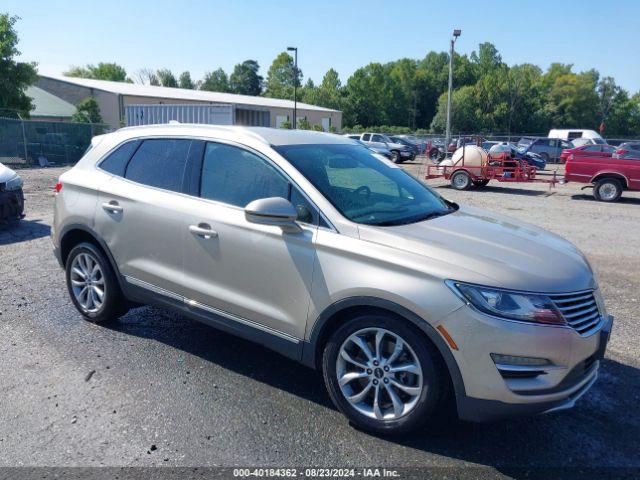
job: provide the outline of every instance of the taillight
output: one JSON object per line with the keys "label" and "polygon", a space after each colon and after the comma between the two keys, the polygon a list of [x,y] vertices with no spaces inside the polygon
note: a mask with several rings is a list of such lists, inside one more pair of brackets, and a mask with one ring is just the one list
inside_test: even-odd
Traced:
{"label": "taillight", "polygon": [[59,181],[58,181],[55,186],[54,189],[56,193],[59,193],[61,191],[62,187],[62,183]]}
{"label": "taillight", "polygon": [[623,149],[621,148],[616,150],[616,154],[621,155],[623,155],[629,153],[629,150]]}

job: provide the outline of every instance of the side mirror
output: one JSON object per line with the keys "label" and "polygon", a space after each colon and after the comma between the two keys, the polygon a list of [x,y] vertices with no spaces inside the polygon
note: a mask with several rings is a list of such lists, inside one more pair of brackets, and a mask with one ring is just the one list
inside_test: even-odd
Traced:
{"label": "side mirror", "polygon": [[273,197],[256,200],[251,202],[245,207],[245,217],[248,222],[265,225],[278,226],[285,232],[290,233],[299,233],[303,229],[296,223],[297,213],[296,208],[287,200],[281,197]]}

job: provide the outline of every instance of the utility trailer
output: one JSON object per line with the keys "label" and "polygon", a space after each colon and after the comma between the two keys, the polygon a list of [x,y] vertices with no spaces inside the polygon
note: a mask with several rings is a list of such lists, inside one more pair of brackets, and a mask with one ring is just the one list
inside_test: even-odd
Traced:
{"label": "utility trailer", "polygon": [[501,182],[524,183],[547,183],[551,187],[560,181],[554,172],[552,178],[546,179],[536,177],[536,168],[530,165],[524,160],[520,160],[507,153],[502,153],[492,156],[488,156],[488,161],[483,165],[475,165],[465,164],[465,157],[463,152],[462,160],[453,165],[431,165],[427,167],[426,179],[443,178],[450,181],[452,187],[457,190],[466,190],[474,186],[480,188],[485,187],[492,179]]}

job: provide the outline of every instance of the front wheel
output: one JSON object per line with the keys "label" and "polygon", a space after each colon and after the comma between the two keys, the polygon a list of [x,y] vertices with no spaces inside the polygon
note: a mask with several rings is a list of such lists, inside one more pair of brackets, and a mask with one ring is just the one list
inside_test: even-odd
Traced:
{"label": "front wheel", "polygon": [[397,151],[392,151],[392,155],[391,159],[393,162],[394,163],[398,164],[402,162],[401,156],[399,152]]}
{"label": "front wheel", "polygon": [[415,329],[399,319],[384,315],[366,314],[348,321],[332,335],[324,350],[323,359],[323,372],[326,386],[333,401],[340,411],[347,416],[352,423],[365,430],[385,434],[400,434],[419,428],[430,418],[440,403],[443,381],[442,365],[431,344]]}
{"label": "front wheel", "polygon": [[105,256],[95,245],[85,242],[74,247],[69,254],[65,265],[67,287],[73,303],[77,310],[82,314],[84,318],[92,322],[97,323],[114,320],[123,315],[128,309],[128,305],[123,295],[113,270]]}
{"label": "front wheel", "polygon": [[622,186],[619,180],[612,178],[605,178],[596,182],[593,191],[593,195],[597,200],[605,202],[615,202],[622,196]]}

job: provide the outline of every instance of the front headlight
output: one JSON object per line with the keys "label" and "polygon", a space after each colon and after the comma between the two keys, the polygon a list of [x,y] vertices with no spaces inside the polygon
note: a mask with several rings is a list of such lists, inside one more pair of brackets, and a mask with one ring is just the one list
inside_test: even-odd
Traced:
{"label": "front headlight", "polygon": [[5,191],[9,191],[21,189],[23,185],[23,181],[20,177],[16,175],[16,176],[12,178],[6,182]]}
{"label": "front headlight", "polygon": [[526,322],[556,325],[566,325],[565,321],[552,302],[546,295],[516,292],[452,281],[446,281],[447,285],[457,294],[482,313],[501,318]]}

